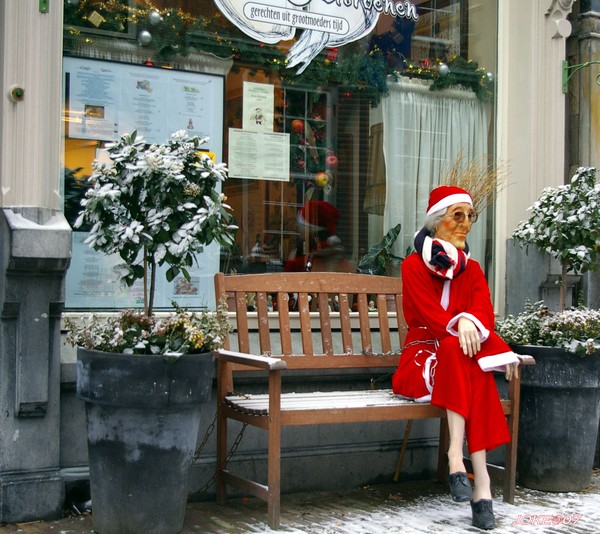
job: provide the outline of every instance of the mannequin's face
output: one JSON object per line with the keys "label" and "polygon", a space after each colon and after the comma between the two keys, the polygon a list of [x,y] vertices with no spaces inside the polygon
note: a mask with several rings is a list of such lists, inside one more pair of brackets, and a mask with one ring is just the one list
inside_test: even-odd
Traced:
{"label": "mannequin's face", "polygon": [[473,208],[469,203],[456,203],[447,208],[446,214],[440,222],[433,237],[449,242],[454,245],[458,250],[464,250],[466,245],[466,238],[471,228],[472,220],[476,218]]}

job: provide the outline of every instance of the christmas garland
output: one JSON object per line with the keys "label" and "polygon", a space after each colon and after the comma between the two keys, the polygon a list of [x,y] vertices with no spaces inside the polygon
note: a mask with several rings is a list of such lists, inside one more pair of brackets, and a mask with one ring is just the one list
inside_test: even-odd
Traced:
{"label": "christmas garland", "polygon": [[158,10],[150,0],[145,0],[133,6],[126,0],[65,0],[64,20],[66,41],[83,40],[87,46],[94,46],[94,36],[86,30],[101,30],[121,33],[125,38],[131,25],[135,25],[139,44],[148,51],[148,61],[167,66],[174,56],[185,55],[193,49],[222,58],[234,58],[234,69],[245,67],[277,75],[285,86],[321,87],[338,84],[343,92],[359,92],[375,106],[388,93],[387,76],[406,76],[434,80],[430,89],[435,90],[457,85],[473,90],[481,101],[490,101],[494,85],[485,71],[472,61],[456,56],[447,63],[449,71],[445,76],[440,73],[441,60],[426,60],[424,65],[414,66],[405,60],[406,42],[397,37],[406,34],[406,19],[395,19],[395,30],[371,37],[366,51],[362,42],[349,43],[340,49],[328,49],[320,53],[300,75],[288,68],[285,51],[275,45],[269,45],[252,40],[228,22],[212,3],[212,12],[198,16],[173,8]]}
{"label": "christmas garland", "polygon": [[491,76],[486,69],[479,67],[477,62],[465,59],[460,56],[454,56],[446,63],[438,63],[434,66],[427,64],[423,66],[408,65],[400,74],[403,76],[430,79],[434,80],[430,88],[432,91],[441,90],[454,86],[460,86],[472,90],[480,101],[485,102],[490,102],[493,98],[493,94],[494,84]]}

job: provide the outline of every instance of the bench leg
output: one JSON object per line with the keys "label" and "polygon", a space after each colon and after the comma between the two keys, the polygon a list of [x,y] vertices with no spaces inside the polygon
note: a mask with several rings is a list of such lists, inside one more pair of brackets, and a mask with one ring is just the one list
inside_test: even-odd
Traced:
{"label": "bench leg", "polygon": [[406,424],[404,436],[399,455],[395,472],[393,477],[393,481],[396,482],[398,481],[407,445],[409,439],[413,421],[412,419],[408,419]]}
{"label": "bench leg", "polygon": [[271,529],[278,530],[280,525],[280,504],[281,484],[280,480],[281,470],[281,413],[280,409],[281,387],[281,371],[271,373],[269,380],[269,420],[267,429],[268,435],[268,486],[267,493],[268,515],[268,522]]}
{"label": "bench leg", "polygon": [[516,483],[517,451],[518,441],[519,420],[520,400],[520,377],[514,377],[510,380],[508,395],[511,402],[511,412],[508,416],[507,421],[511,438],[511,441],[505,445],[505,466],[503,490],[503,501],[514,504],[515,489]]}
{"label": "bench leg", "polygon": [[505,470],[503,484],[503,500],[511,504],[514,504],[515,489],[516,481],[516,446],[512,442],[505,445],[506,450],[505,453]]}
{"label": "bench leg", "polygon": [[[269,438],[268,467],[268,523],[271,529],[278,530],[280,525],[280,444],[273,441],[280,441],[279,439],[271,441]],[[279,433],[275,432],[271,432],[273,438],[279,438]]]}

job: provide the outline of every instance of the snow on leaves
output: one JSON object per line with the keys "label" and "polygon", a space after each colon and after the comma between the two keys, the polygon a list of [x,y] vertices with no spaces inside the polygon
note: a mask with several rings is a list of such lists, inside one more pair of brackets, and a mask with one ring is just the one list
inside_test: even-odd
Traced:
{"label": "snow on leaves", "polygon": [[171,280],[181,271],[188,278],[186,267],[192,266],[195,254],[214,241],[227,246],[233,243],[236,230],[224,195],[218,192],[219,185],[227,178],[227,167],[222,163],[214,164],[211,158],[199,150],[208,139],[192,138],[183,130],[174,133],[166,144],[146,146],[137,133],[127,134],[107,147],[110,163],[94,162],[88,190],[75,226],[79,227],[86,221],[92,228],[86,241],[91,248],[110,254],[118,253],[124,262],[118,271],[126,284],[130,286],[143,275],[142,265],[145,258],[151,266],[167,263],[170,267],[167,277]]}
{"label": "snow on leaves", "polygon": [[529,219],[521,222],[513,233],[513,237],[522,244],[533,244],[541,251],[546,252],[568,266],[569,269],[576,273],[584,272],[592,268],[597,258],[600,244],[600,185],[596,183],[596,168],[580,167],[567,185],[545,188],[540,196],[529,209],[531,213]]}

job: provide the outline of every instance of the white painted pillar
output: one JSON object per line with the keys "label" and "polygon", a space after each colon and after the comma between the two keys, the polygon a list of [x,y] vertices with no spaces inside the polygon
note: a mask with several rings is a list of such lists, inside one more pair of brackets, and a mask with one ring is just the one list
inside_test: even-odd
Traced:
{"label": "white painted pillar", "polygon": [[[0,0],[0,114],[2,121],[0,128],[0,409],[2,416],[0,439],[0,523],[59,518],[62,512],[64,485],[60,467],[60,318],[64,303],[64,277],[70,261],[71,231],[61,211],[60,184],[61,133],[60,128],[63,0],[48,0],[48,13],[44,12],[46,3],[39,0]],[[14,87],[22,89],[22,95],[11,96]]]}
{"label": "white painted pillar", "polygon": [[[57,209],[61,209],[60,182],[61,133],[60,128],[61,100],[62,32],[63,0],[48,0],[48,13],[41,13],[39,0],[0,0],[0,77],[2,92],[0,96],[0,114],[2,121],[0,132],[0,207],[17,207],[22,206]],[[12,86],[22,87],[24,91],[23,101],[13,102],[8,96]]]}
{"label": "white painted pillar", "polygon": [[562,65],[566,52],[566,37],[570,36],[571,26],[566,17],[571,11],[574,0],[501,0],[499,4],[499,50],[497,111],[498,117],[496,151],[498,160],[507,163],[510,169],[509,185],[497,200],[496,245],[497,270],[495,281],[496,309],[501,315],[505,311],[507,286],[506,243],[519,221],[527,217],[527,209],[546,186],[555,186],[565,182],[565,96],[562,92]]}

